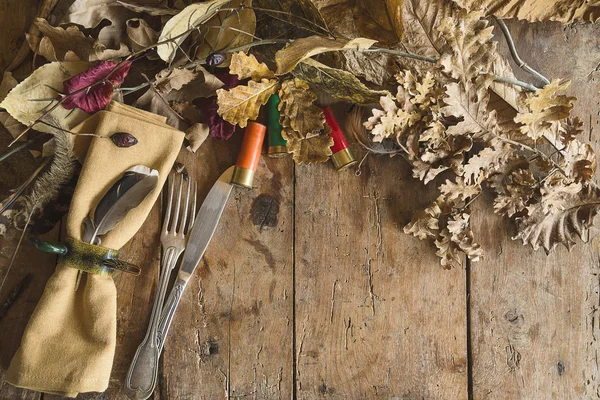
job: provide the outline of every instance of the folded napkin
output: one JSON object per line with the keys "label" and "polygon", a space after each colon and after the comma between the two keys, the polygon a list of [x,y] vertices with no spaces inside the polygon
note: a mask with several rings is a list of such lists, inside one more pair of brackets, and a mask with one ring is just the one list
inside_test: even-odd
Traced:
{"label": "folded napkin", "polygon": [[[115,351],[116,333],[116,289],[112,277],[85,273],[76,291],[75,286],[78,270],[64,265],[60,260],[56,270],[47,283],[42,297],[32,315],[22,338],[21,345],[11,362],[5,378],[10,383],[16,386],[54,394],[74,397],[81,392],[101,392],[107,389]],[[141,164],[159,171],[159,181],[157,187],[112,230],[102,237],[102,246],[114,249],[120,249],[141,227],[157,198],[182,145],[184,134],[166,125],[155,115],[113,102],[107,111],[99,112],[74,129],[79,132],[94,132],[98,135],[109,136],[116,132],[127,132],[136,137],[139,143],[129,148],[119,148],[110,139],[84,136],[78,136],[76,147],[81,155],[87,153],[67,218],[67,236],[76,239],[82,239],[82,222],[109,188],[132,166]]]}

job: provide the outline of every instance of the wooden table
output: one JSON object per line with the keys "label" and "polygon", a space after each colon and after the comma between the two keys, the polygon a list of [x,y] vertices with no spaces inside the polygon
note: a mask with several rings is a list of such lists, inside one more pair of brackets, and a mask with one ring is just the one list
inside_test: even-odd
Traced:
{"label": "wooden table", "polygon": [[[491,199],[483,197],[474,208],[474,230],[487,254],[484,262],[464,262],[462,269],[442,270],[431,245],[401,233],[413,212],[436,196],[413,180],[403,159],[368,156],[357,177],[354,170],[337,173],[329,163],[313,166],[294,166],[291,160],[262,158],[253,191],[235,191],[201,265],[185,293],[162,357],[156,399],[278,398],[393,399],[551,399],[585,399],[600,397],[599,344],[600,332],[599,243],[578,244],[571,253],[562,248],[549,257],[510,240],[513,229],[489,212]],[[599,150],[600,26],[563,27],[556,24],[509,24],[523,57],[549,77],[572,77],[570,93],[579,96],[575,113],[583,119],[591,143]],[[160,212],[158,204],[139,233],[125,246],[122,257],[144,268],[141,277],[115,276],[118,292],[118,343],[110,387],[106,393],[81,395],[82,399],[123,399],[122,383],[135,350],[145,332],[158,277]],[[11,286],[28,271],[34,273],[33,283],[0,323],[0,366],[6,368],[20,341],[21,334],[55,264],[55,257],[35,252],[26,244],[6,285]],[[207,141],[196,156],[183,151],[180,158],[200,184],[202,198],[221,172],[233,163],[239,142]],[[58,397],[19,389],[0,383],[0,399],[54,399]],[[0,239],[0,276],[4,275],[18,233]],[[60,239],[60,227],[47,236]]]}

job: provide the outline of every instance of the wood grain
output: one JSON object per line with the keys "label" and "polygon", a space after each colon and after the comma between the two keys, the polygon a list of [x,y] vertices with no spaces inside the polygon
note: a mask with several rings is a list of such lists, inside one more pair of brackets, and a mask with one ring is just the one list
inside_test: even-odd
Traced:
{"label": "wood grain", "polygon": [[430,195],[412,178],[407,163],[400,158],[371,158],[364,163],[359,177],[351,170],[338,173],[330,163],[297,167],[296,172],[295,255],[296,277],[296,362],[297,396],[302,399],[327,398],[353,398],[461,399],[467,397],[467,377],[465,279],[465,269],[443,270],[430,245],[403,234],[401,229],[416,209],[430,202]]}
{"label": "wood grain", "polygon": [[[293,219],[292,160],[278,160],[263,158],[259,165],[253,190],[235,189],[224,212],[214,237],[195,276],[188,286],[176,315],[172,330],[175,334],[168,339],[165,346],[162,397],[167,398],[204,398],[209,399],[233,397],[270,398],[290,398],[292,393],[292,321],[293,315],[292,292],[292,223]],[[200,184],[200,200],[204,197],[219,175],[235,162],[240,138],[226,142],[210,139],[196,155],[184,154],[182,160]],[[266,209],[265,218],[252,219],[252,210],[259,195],[274,203]],[[277,222],[273,220],[273,207],[278,207]]]}
{"label": "wood grain", "polygon": [[[503,399],[596,398],[600,389],[597,355],[600,330],[598,310],[598,267],[600,260],[597,245],[578,243],[570,253],[563,246],[549,256],[509,239],[514,233],[511,226],[490,215],[491,198],[483,198],[473,211],[473,229],[487,253],[484,261],[472,264],[470,271],[471,333],[473,368],[473,393],[475,399]],[[531,24],[512,22],[509,27],[517,42],[517,48],[527,62],[550,79],[562,77],[574,80],[568,94],[578,96],[574,113],[584,121],[586,129],[585,139],[591,141],[597,152],[600,129],[599,118],[600,66],[600,25],[574,25],[567,28],[555,23]],[[513,68],[521,80],[532,80],[513,64]]]}

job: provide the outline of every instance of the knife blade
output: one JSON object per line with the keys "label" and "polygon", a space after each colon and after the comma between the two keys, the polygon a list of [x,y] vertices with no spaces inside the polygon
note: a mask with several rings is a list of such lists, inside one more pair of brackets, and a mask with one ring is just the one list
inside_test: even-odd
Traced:
{"label": "knife blade", "polygon": [[190,278],[199,264],[214,234],[229,197],[234,186],[252,188],[254,173],[257,169],[264,140],[266,128],[264,125],[254,122],[249,122],[245,132],[240,152],[235,165],[227,169],[220,177],[210,190],[197,214],[194,225],[190,234],[177,279],[174,284],[162,310],[158,330],[159,349],[161,350],[183,292]]}
{"label": "knife blade", "polygon": [[208,246],[214,234],[233,187],[231,180],[233,173],[234,167],[232,166],[223,173],[212,187],[201,206],[197,214],[194,225],[190,234],[179,271],[178,276],[181,279],[187,281],[194,272]]}

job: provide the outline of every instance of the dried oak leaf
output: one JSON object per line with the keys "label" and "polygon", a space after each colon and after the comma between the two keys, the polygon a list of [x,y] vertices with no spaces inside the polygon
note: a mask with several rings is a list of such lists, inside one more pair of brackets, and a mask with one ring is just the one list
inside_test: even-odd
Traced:
{"label": "dried oak leaf", "polygon": [[403,229],[404,233],[413,235],[421,240],[424,240],[428,238],[438,238],[439,234],[439,221],[442,211],[437,200],[426,208],[414,214],[412,220]]}
{"label": "dried oak leaf", "polygon": [[507,174],[502,188],[494,188],[498,193],[494,200],[494,211],[498,214],[505,214],[509,217],[513,217],[515,214],[519,213],[525,209],[535,194],[538,186],[538,183],[532,173],[527,169],[518,168]]}
{"label": "dried oak leaf", "polygon": [[[41,99],[55,99],[57,95],[57,90],[63,91],[63,81],[89,68],[90,63],[82,62],[52,62],[39,67],[28,77],[11,90],[6,97],[0,104],[0,108],[4,108],[14,119],[27,126],[37,120],[56,100],[40,101],[33,101]],[[59,120],[66,129],[71,129],[89,116],[81,110],[70,111],[62,107],[58,107],[49,114],[52,118]],[[53,134],[54,129],[43,124],[36,124],[35,129],[42,132]]]}
{"label": "dried oak leaf", "polygon": [[483,255],[480,245],[475,242],[473,233],[470,226],[470,215],[467,211],[463,211],[452,214],[447,223],[447,229],[451,235],[450,240],[456,244],[467,256],[472,261],[479,261]]}
{"label": "dried oak leaf", "polygon": [[[493,132],[497,126],[496,121],[496,115],[495,111],[489,111],[487,105],[488,105],[489,95],[486,84],[474,85],[470,85],[467,90],[462,82],[453,82],[446,85],[446,97],[443,98],[445,105],[440,110],[442,114],[448,117],[454,117],[463,119],[455,125],[450,126],[447,130],[449,135],[468,135],[475,140],[489,140]],[[485,77],[479,77],[478,80]]]}
{"label": "dried oak leaf", "polygon": [[260,82],[249,81],[247,86],[239,85],[229,90],[221,89],[217,90],[218,113],[225,120],[233,124],[237,124],[242,128],[246,126],[249,119],[254,120],[258,117],[260,107],[266,103],[271,95],[275,93],[279,87],[279,82],[273,78],[272,80],[264,79]]}
{"label": "dried oak leaf", "polygon": [[568,177],[572,179],[576,182],[586,181],[590,181],[594,176],[596,168],[596,159],[594,150],[589,144],[583,143],[577,140],[571,140],[563,150],[561,153],[563,157],[559,164]]}
{"label": "dried oak leaf", "polygon": [[566,24],[574,21],[591,22],[597,22],[600,18],[600,3],[596,0],[589,1],[553,0],[538,1],[536,0],[454,0],[460,7],[473,11],[481,11],[488,15],[493,15],[499,18],[507,19],[514,18],[527,20],[531,22],[542,21],[558,21]]}
{"label": "dried oak leaf", "polygon": [[266,64],[258,62],[254,55],[250,54],[250,55],[241,51],[232,55],[229,67],[230,73],[238,76],[238,79],[243,80],[249,78],[255,81],[261,81],[261,79],[270,79],[275,77],[274,73],[270,70]]}
{"label": "dried oak leaf", "polygon": [[364,50],[370,48],[377,40],[362,38],[357,38],[349,40],[339,39],[331,39],[317,35],[308,37],[297,39],[289,45],[277,52],[275,56],[277,67],[276,75],[279,75],[291,72],[300,62],[318,54],[332,51],[349,50]]}
{"label": "dried oak leaf", "polygon": [[396,58],[388,54],[371,52],[349,51],[336,53],[338,62],[342,69],[347,71],[355,75],[380,86],[390,80],[393,75],[399,68],[399,63]]}
{"label": "dried oak leaf", "polygon": [[491,42],[493,26],[488,26],[487,20],[481,18],[481,13],[474,12],[466,13],[462,11],[452,18],[448,17],[442,19],[438,28],[446,40],[448,48],[444,51],[439,60],[440,64],[451,77],[462,82],[467,86],[476,77],[480,71],[491,71],[497,42]]}
{"label": "dried oak leaf", "polygon": [[286,146],[287,153],[292,153],[294,161],[299,164],[310,164],[324,162],[328,160],[332,153],[330,148],[333,144],[333,139],[328,135],[322,135],[318,136],[312,137],[306,139],[294,140],[288,140]]}
{"label": "dried oak leaf", "polygon": [[474,184],[470,185],[465,182],[463,178],[457,177],[454,182],[448,180],[439,187],[440,192],[444,195],[447,200],[452,201],[459,200],[465,202],[470,198],[477,195],[481,192],[481,186],[478,184]]}
{"label": "dried oak leaf", "polygon": [[434,241],[435,245],[438,249],[435,254],[440,258],[440,262],[443,268],[448,270],[454,267],[458,268],[462,267],[462,252],[458,245],[453,241],[451,239],[452,234],[446,229],[441,231],[439,238]]}
{"label": "dried oak leaf", "polygon": [[[131,65],[131,61],[127,61],[120,63],[109,61],[103,61],[90,68],[68,79],[63,82],[64,94],[69,96],[61,104],[64,108],[69,110],[78,108],[88,113],[93,113],[105,108],[111,101],[113,93],[113,89],[120,86],[123,82],[129,71]],[[89,89],[80,90],[89,86]],[[106,83],[101,81],[107,79]],[[98,81],[102,83],[95,85]]]}
{"label": "dried oak leaf", "polygon": [[563,81],[556,79],[530,96],[525,102],[529,111],[520,113],[514,118],[515,122],[522,124],[521,128],[521,132],[525,134],[530,138],[535,141],[549,133],[554,123],[568,117],[573,107],[573,102],[577,98],[564,95],[557,94],[557,92],[567,89],[571,81]]}
{"label": "dried oak leaf", "polygon": [[470,158],[463,168],[463,176],[467,184],[479,183],[486,179],[491,175],[502,169],[506,163],[515,152],[515,148],[500,140],[496,139],[491,141],[490,145],[484,148],[475,155]]}
{"label": "dried oak leaf", "polygon": [[189,144],[186,148],[193,153],[195,153],[205,141],[209,135],[210,129],[207,124],[200,123],[196,123],[185,130],[185,137]]}
{"label": "dried oak leaf", "polygon": [[330,67],[311,59],[306,59],[297,65],[292,72],[294,76],[305,81],[325,91],[334,98],[351,102],[358,105],[374,103],[378,101],[380,97],[388,94],[390,92],[371,90],[352,74],[346,71]]}
{"label": "dried oak leaf", "polygon": [[310,90],[308,83],[296,78],[283,81],[279,92],[279,96],[281,100],[278,106],[280,113],[280,121],[283,127],[282,136],[287,140],[296,140],[314,137],[319,135],[323,130],[325,126],[325,118],[322,109],[314,104],[318,97]]}
{"label": "dried oak leaf", "polygon": [[536,250],[542,246],[548,254],[561,242],[569,249],[575,244],[577,235],[582,239],[587,238],[587,231],[593,226],[594,220],[600,209],[600,189],[590,184],[581,185],[575,183],[567,185],[560,183],[552,185],[545,185],[542,189],[542,201],[527,207],[527,215],[517,219],[517,234],[513,238],[531,246]]}

